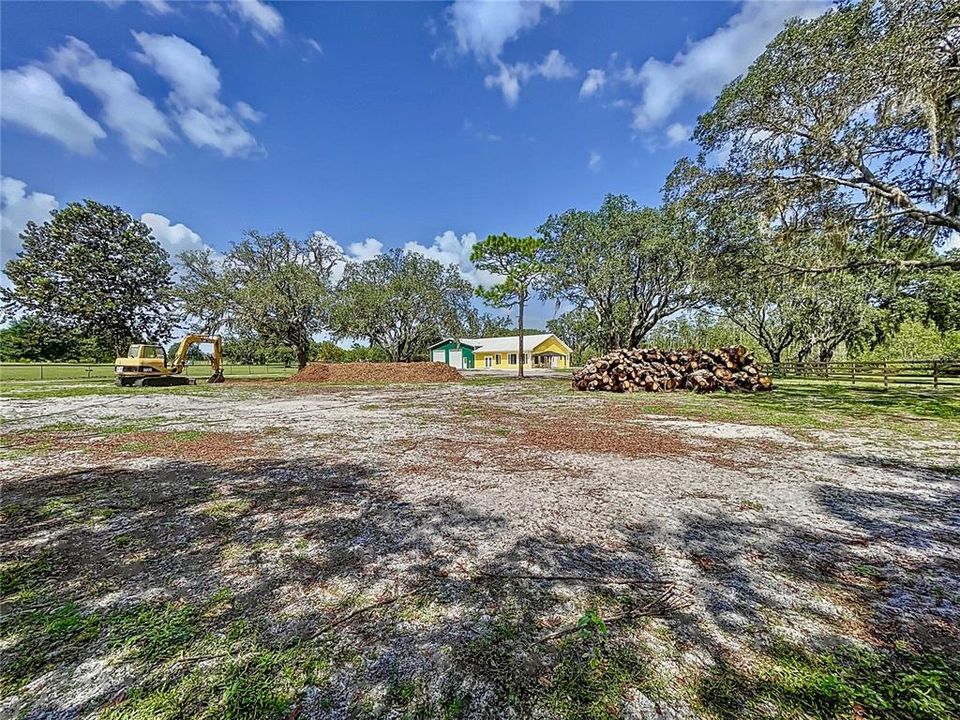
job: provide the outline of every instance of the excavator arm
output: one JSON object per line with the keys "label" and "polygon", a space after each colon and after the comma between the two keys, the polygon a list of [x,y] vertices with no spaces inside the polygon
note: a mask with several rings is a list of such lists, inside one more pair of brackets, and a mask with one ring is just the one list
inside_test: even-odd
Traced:
{"label": "excavator arm", "polygon": [[212,374],[206,382],[211,383],[220,383],[224,381],[222,355],[222,336],[210,336],[198,334],[189,334],[184,337],[179,346],[172,362],[171,371],[178,374],[185,372],[187,363],[187,357],[190,349],[194,344],[209,343],[213,345],[213,351],[211,357]]}

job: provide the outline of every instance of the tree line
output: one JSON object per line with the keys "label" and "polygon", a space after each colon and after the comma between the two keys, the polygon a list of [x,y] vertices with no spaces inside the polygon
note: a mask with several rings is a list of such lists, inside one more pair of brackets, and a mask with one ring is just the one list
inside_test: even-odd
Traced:
{"label": "tree line", "polygon": [[[960,21],[946,0],[842,2],[816,20],[792,20],[745,73],[728,85],[698,122],[693,138],[698,154],[680,160],[666,180],[660,207],[642,207],[626,195],[608,195],[597,210],[572,209],[549,216],[531,237],[491,236],[473,247],[473,264],[498,276],[499,282],[478,292],[489,305],[515,312],[522,337],[525,308],[536,297],[569,309],[547,326],[580,354],[676,338],[671,344],[708,344],[707,338],[745,337],[771,360],[830,360],[839,352],[875,353],[903,332],[940,333],[942,352],[957,353],[960,312],[960,251],[942,249],[960,238]],[[49,353],[86,347],[121,348],[132,339],[167,338],[185,318],[205,332],[223,331],[260,353],[283,352],[300,366],[322,351],[317,336],[357,339],[371,358],[404,361],[422,357],[436,338],[499,335],[512,329],[513,320],[477,311],[472,302],[477,292],[454,267],[399,249],[362,262],[346,261],[330,238],[318,233],[301,240],[282,233],[248,232],[221,256],[202,249],[177,257],[177,272],[146,226],[119,210],[88,201],[67,205],[44,224],[29,223],[22,236],[24,250],[5,267],[13,287],[0,290],[6,310],[20,315],[24,338],[32,337]]]}

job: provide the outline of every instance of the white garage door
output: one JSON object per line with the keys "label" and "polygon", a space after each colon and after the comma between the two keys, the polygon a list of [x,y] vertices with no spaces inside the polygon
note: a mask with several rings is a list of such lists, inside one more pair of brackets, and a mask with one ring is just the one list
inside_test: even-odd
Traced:
{"label": "white garage door", "polygon": [[436,349],[432,351],[432,357],[433,361],[442,363],[446,361],[445,350],[441,349],[437,350]]}
{"label": "white garage door", "polygon": [[449,354],[449,364],[453,367],[460,369],[462,366],[462,350],[457,350],[455,351],[451,350]]}

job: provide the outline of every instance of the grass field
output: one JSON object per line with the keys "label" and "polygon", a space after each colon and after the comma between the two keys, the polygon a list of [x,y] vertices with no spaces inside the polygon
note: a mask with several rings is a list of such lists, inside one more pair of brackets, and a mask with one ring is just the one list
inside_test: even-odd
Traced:
{"label": "grass field", "polygon": [[[0,363],[0,382],[32,381],[97,380],[114,377],[114,364],[30,363]],[[285,376],[295,373],[296,368],[281,365],[226,365],[224,374],[242,377]],[[198,378],[209,376],[209,367],[205,362],[188,366],[186,375]]]}
{"label": "grass field", "polygon": [[0,715],[123,718],[715,718],[951,718],[960,714],[960,572],[956,516],[960,490],[960,395],[950,391],[882,389],[786,381],[773,393],[705,396],[575,393],[561,380],[478,376],[444,385],[303,385],[267,380],[172,388],[117,388],[107,382],[3,382],[1,470],[4,487],[0,533]]}

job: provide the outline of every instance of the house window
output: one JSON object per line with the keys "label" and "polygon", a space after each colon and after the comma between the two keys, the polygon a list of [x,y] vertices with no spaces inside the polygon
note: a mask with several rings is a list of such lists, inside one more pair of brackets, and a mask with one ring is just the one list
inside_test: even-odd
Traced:
{"label": "house window", "polygon": [[484,365],[487,369],[488,368],[492,367],[492,360],[490,357],[486,357],[485,359],[484,357]]}
{"label": "house window", "polygon": [[511,352],[508,356],[508,364],[512,365],[516,365],[517,363],[517,354]]}
{"label": "house window", "polygon": [[499,366],[500,365],[502,364],[502,359],[501,354],[496,354],[495,357],[495,364]]}

